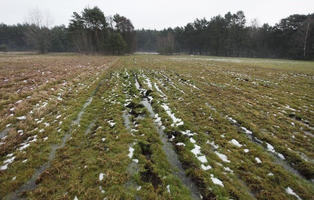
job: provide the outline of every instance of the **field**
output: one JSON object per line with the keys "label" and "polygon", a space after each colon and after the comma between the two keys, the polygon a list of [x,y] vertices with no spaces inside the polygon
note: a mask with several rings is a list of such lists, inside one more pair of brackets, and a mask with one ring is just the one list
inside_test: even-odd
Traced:
{"label": "field", "polygon": [[280,60],[186,56],[137,55],[118,57],[86,56],[80,55],[0,55],[0,199],[181,199],[314,199],[314,193],[314,62]]}

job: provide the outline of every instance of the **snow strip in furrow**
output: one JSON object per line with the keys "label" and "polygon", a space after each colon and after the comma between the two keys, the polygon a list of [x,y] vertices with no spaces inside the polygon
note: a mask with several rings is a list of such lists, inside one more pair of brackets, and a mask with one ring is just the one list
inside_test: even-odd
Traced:
{"label": "snow strip in furrow", "polygon": [[201,163],[201,168],[206,171],[212,168],[211,166],[207,164],[208,162],[206,158],[206,156],[201,153],[201,147],[195,143],[197,142],[192,138],[190,138],[190,142],[194,145],[194,147],[191,151],[194,155]]}
{"label": "snow strip in furrow", "polygon": [[[200,199],[200,192],[199,192],[197,187],[192,180],[188,177],[187,177],[180,161],[179,160],[177,155],[163,130],[165,129],[162,125],[161,120],[157,118],[156,120],[155,118],[155,127],[163,144],[163,150],[166,156],[167,160],[173,168],[173,174],[179,178],[184,186],[186,186],[191,192],[192,198],[195,199]],[[153,109],[150,103],[147,99],[145,99],[141,102],[149,112],[150,113],[150,117],[153,118],[156,116],[158,117],[158,115],[154,113]],[[181,119],[182,123],[184,122]]]}
{"label": "snow strip in furrow", "polygon": [[142,76],[144,79],[145,83],[148,87],[149,89],[153,90],[152,84],[150,80],[146,75],[142,74]]}
{"label": "snow strip in furrow", "polygon": [[200,90],[200,89],[193,84],[192,81],[188,80],[186,80],[179,78],[179,82],[183,84],[184,85],[191,87],[195,89]]}
{"label": "snow strip in furrow", "polygon": [[171,126],[173,127],[176,126],[176,127],[184,124],[184,121],[183,123],[182,119],[174,117],[176,116],[174,115],[169,107],[170,106],[165,105],[167,104],[162,104],[161,107],[164,108],[164,109],[168,115],[172,120],[173,122]]}
{"label": "snow strip in furrow", "polygon": [[155,82],[154,81],[154,86],[159,93],[160,93],[162,97],[166,98],[166,96],[161,90],[158,86],[159,85]]}
{"label": "snow strip in furrow", "polygon": [[12,154],[8,155],[9,158],[2,163],[5,165],[1,166],[0,165],[0,170],[6,170],[7,169],[9,164],[10,164],[15,160],[15,156],[12,155],[14,154]]}
{"label": "snow strip in furrow", "polygon": [[[194,147],[191,151],[194,155],[201,163],[201,168],[206,171],[213,168],[211,166],[207,164],[208,162],[206,158],[206,156],[201,153],[201,147],[195,143],[197,142],[191,137],[197,134],[195,133],[193,133],[189,130],[184,130],[186,131],[182,131],[182,134],[187,136],[190,137],[190,141],[194,146]],[[182,119],[176,118],[169,107],[167,105],[163,104],[164,105],[161,105],[165,110],[168,115],[172,118],[173,122],[172,126],[184,125]],[[227,156],[226,155],[215,152],[222,160],[226,162],[230,162],[227,158]]]}
{"label": "snow strip in furrow", "polygon": [[[141,188],[141,186],[138,186],[136,182],[134,182],[133,177],[139,170],[139,166],[138,164],[139,160],[137,159],[132,159],[134,155],[134,146],[136,143],[137,142],[133,142],[129,147],[129,151],[128,156],[132,161],[128,166],[127,168],[127,172],[130,174],[130,178],[125,185],[126,187]],[[137,131],[137,130],[131,128],[132,124],[130,120],[130,116],[131,117],[127,110],[124,110],[123,114],[122,116],[124,121],[124,125],[133,137],[134,136],[132,132]],[[126,96],[126,102],[124,105],[125,107],[130,104],[131,100],[132,101],[129,97],[128,99],[127,89],[125,85],[124,88],[124,92]],[[136,88],[140,89],[140,86],[136,78],[135,79],[135,84]],[[141,199],[137,194],[135,197],[136,200],[140,200]],[[132,82],[128,81],[128,85],[131,85],[131,83]],[[129,77],[128,73],[127,76]]]}
{"label": "snow strip in furrow", "polygon": [[[231,122],[231,124],[235,125],[235,126],[240,128],[252,142],[265,149],[266,151],[271,153],[267,154],[271,156],[275,159],[275,163],[280,165],[289,172],[294,174],[301,178],[306,180],[306,178],[300,174],[298,170],[294,169],[289,163],[285,161],[285,156],[280,153],[275,151],[274,147],[270,144],[266,142],[266,147],[263,146],[263,141],[260,140],[254,136],[252,131],[243,126],[240,125],[236,120],[231,117],[227,115],[226,114],[226,119]],[[255,158],[255,161],[259,164],[263,163],[262,162],[259,158]],[[247,153],[250,151],[248,149],[244,149],[244,152]]]}
{"label": "snow strip in furrow", "polygon": [[161,73],[160,73],[166,80],[168,83],[170,85],[176,90],[182,93],[183,94],[185,94],[185,92],[178,88],[174,85],[172,80],[168,77],[165,75]]}

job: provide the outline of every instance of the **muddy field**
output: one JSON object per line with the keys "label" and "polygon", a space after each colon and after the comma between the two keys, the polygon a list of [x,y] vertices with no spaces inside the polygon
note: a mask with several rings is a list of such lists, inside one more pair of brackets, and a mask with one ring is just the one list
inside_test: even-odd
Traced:
{"label": "muddy field", "polygon": [[0,57],[0,199],[194,199],[314,199],[314,117],[314,63],[282,60],[251,59],[179,56],[140,55],[120,57],[106,57],[67,55],[38,56],[34,55],[6,55]]}

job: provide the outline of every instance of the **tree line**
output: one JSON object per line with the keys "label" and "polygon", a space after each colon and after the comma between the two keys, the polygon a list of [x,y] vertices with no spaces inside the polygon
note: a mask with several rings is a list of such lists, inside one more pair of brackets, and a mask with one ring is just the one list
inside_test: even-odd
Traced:
{"label": "tree line", "polygon": [[85,53],[118,54],[132,53],[136,51],[156,51],[162,54],[168,54],[179,53],[220,56],[249,57],[263,57],[314,60],[314,14],[304,15],[295,14],[280,20],[280,22],[273,26],[266,24],[259,26],[255,20],[248,26],[244,13],[241,11],[234,13],[229,12],[223,16],[219,15],[211,18],[210,20],[202,19],[197,19],[193,22],[181,27],[170,28],[159,31],[153,30],[135,30],[131,21],[127,18],[118,14],[111,16],[107,16],[97,7],[92,8],[85,8],[80,13],[74,12],[68,25],[55,26],[50,28],[47,24],[42,23],[39,15],[35,15],[35,19],[28,23],[13,25],[0,24],[0,51],[22,51],[35,50],[41,53],[52,52],[76,52]]}
{"label": "tree line", "polygon": [[31,50],[41,52],[39,53],[56,52],[73,52],[107,54],[118,54],[131,53],[135,51],[135,34],[134,27],[129,19],[116,13],[114,16],[106,17],[102,11],[97,7],[93,8],[86,8],[80,13],[74,12],[72,17],[68,26],[56,26],[49,28],[47,24],[42,23],[41,15],[37,14],[35,18],[30,22],[22,24],[12,25],[0,24],[0,51],[27,51]]}
{"label": "tree line", "polygon": [[281,20],[280,22],[273,26],[266,24],[259,26],[255,20],[248,26],[243,11],[239,11],[233,14],[229,12],[223,16],[219,15],[211,18],[209,21],[205,19],[197,19],[183,27],[169,28],[161,31],[151,30],[137,30],[137,51],[156,51],[162,54],[180,53],[206,55],[220,56],[247,57],[264,57],[277,58],[300,59],[307,59],[314,60],[314,14],[304,15],[295,14]]}

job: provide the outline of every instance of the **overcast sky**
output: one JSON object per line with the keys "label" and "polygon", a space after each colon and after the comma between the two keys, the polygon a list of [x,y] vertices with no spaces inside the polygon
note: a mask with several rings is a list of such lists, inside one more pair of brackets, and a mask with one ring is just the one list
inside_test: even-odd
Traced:
{"label": "overcast sky", "polygon": [[74,11],[80,12],[83,8],[97,6],[103,11],[105,15],[112,15],[116,13],[125,16],[131,20],[136,29],[146,28],[155,29],[161,29],[169,27],[183,26],[197,18],[202,18],[204,17],[208,19],[219,14],[223,15],[230,10],[233,13],[239,10],[243,10],[248,22],[255,18],[258,19],[259,24],[268,23],[272,25],[279,22],[279,20],[293,14],[308,14],[314,11],[314,0],[0,0],[0,23],[12,24],[23,23],[31,10],[38,9],[47,14],[52,18],[53,25],[59,25],[63,24],[67,25],[71,16]]}

